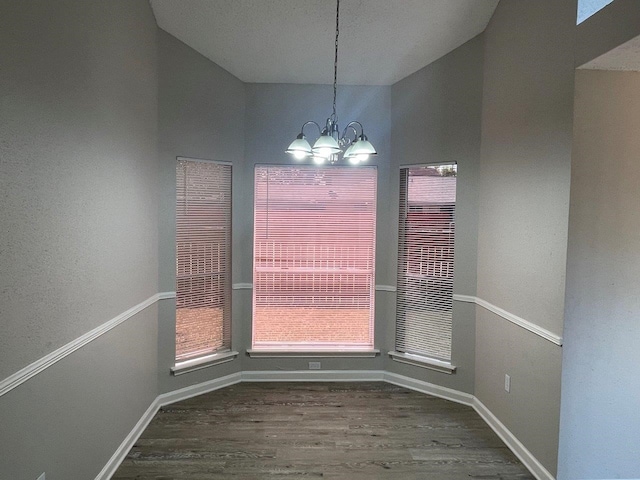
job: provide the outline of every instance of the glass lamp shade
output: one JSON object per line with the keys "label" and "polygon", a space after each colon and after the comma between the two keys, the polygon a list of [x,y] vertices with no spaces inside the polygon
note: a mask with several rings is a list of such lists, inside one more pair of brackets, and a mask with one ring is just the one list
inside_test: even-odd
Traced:
{"label": "glass lamp shade", "polygon": [[327,158],[334,154],[340,153],[341,151],[337,141],[329,135],[323,133],[314,144],[312,149],[313,155],[322,157]]}
{"label": "glass lamp shade", "polygon": [[359,161],[366,161],[369,157],[373,155],[377,155],[376,149],[372,145],[363,134],[357,141],[354,141],[345,153],[344,157],[351,160],[353,158]]}
{"label": "glass lamp shade", "polygon": [[377,155],[376,149],[371,144],[363,134],[360,138],[352,143],[344,154],[344,158],[348,159],[350,164],[355,165],[361,162],[366,162],[371,155]]}
{"label": "glass lamp shade", "polygon": [[285,152],[293,156],[297,160],[302,160],[311,155],[312,151],[311,146],[301,133],[289,146]]}
{"label": "glass lamp shade", "polygon": [[349,159],[352,157],[352,153],[356,142],[354,141],[347,149],[344,154],[344,158]]}

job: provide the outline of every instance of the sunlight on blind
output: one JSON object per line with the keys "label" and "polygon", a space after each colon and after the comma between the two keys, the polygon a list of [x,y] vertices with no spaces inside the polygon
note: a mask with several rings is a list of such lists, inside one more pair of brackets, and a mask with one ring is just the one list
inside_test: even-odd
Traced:
{"label": "sunlight on blind", "polygon": [[176,222],[176,361],[186,360],[230,348],[231,252],[231,166],[212,162],[179,159],[176,172],[177,183]]}
{"label": "sunlight on blind", "polygon": [[443,165],[439,166],[401,168],[400,183],[399,240],[397,293],[396,351],[447,360],[451,358],[451,348],[455,215],[457,165]]}
{"label": "sunlight on blind", "polygon": [[270,350],[373,349],[375,235],[376,217],[376,168],[371,167],[255,166],[253,320],[253,349]]}

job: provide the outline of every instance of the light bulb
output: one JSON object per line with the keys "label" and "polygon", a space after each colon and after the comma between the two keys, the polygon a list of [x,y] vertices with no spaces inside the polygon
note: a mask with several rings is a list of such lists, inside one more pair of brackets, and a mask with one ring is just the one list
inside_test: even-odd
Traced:
{"label": "light bulb", "polygon": [[352,157],[348,157],[348,159],[349,163],[353,165],[358,165],[356,164],[360,163],[360,158],[359,160],[358,156],[350,156]]}
{"label": "light bulb", "polygon": [[317,152],[317,155],[323,157],[323,158],[327,158],[331,156],[332,152],[333,151],[329,148],[319,148]]}
{"label": "light bulb", "polygon": [[314,156],[313,159],[314,163],[319,165],[324,163],[326,159],[326,158],[319,156]]}
{"label": "light bulb", "polygon": [[296,160],[302,160],[306,158],[308,154],[306,152],[297,150],[299,151],[297,151],[293,152],[293,155]]}
{"label": "light bulb", "polygon": [[369,158],[369,154],[358,154],[354,157],[357,158],[359,162],[364,162],[368,160]]}

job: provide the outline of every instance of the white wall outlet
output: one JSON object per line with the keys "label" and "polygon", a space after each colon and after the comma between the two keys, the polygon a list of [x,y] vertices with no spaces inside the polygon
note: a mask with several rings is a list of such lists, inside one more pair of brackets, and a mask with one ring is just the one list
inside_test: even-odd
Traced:
{"label": "white wall outlet", "polygon": [[45,477],[45,472],[44,472],[35,480],[46,480]]}
{"label": "white wall outlet", "polygon": [[504,387],[506,392],[510,392],[511,380],[511,379],[510,375],[506,374],[505,375]]}
{"label": "white wall outlet", "polygon": [[321,369],[321,362],[309,362],[308,364],[308,368],[311,370],[317,370]]}

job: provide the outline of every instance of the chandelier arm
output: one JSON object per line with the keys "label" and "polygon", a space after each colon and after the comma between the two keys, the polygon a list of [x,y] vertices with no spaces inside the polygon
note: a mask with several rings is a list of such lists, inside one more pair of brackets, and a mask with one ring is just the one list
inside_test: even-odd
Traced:
{"label": "chandelier arm", "polygon": [[358,125],[360,129],[360,133],[363,134],[364,134],[364,130],[363,126],[360,122],[356,121],[350,121],[345,128],[345,130],[350,127],[353,129],[356,135],[356,139],[358,135],[358,131],[352,126],[354,125]]}
{"label": "chandelier arm", "polygon": [[304,123],[301,128],[301,133],[304,134],[304,129],[307,125],[311,124],[315,125],[318,130],[319,136],[321,135],[322,131],[321,127],[320,126],[317,122],[313,121],[308,121]]}
{"label": "chandelier arm", "polygon": [[[299,135],[285,152],[291,154],[299,161],[313,155],[314,163],[321,164],[327,161],[331,164],[336,164],[341,158],[348,159],[351,164],[356,165],[367,160],[370,155],[376,155],[376,151],[368,141],[361,123],[357,121],[350,121],[340,136],[340,130],[338,125],[337,106],[337,79],[338,59],[340,0],[336,0],[336,21],[333,90],[333,106],[332,113],[326,122],[324,129],[314,121],[308,121],[303,124]],[[309,124],[314,124],[318,130],[319,136],[312,147],[304,137],[304,128]],[[349,146],[344,153],[344,158],[342,148]],[[354,138],[350,138],[349,132],[353,132]]]}
{"label": "chandelier arm", "polygon": [[[359,122],[350,122],[344,129],[340,138],[343,143],[343,145],[348,145],[353,143],[358,137],[358,132],[357,130],[352,124],[356,123],[359,124]],[[352,140],[346,136],[349,130],[353,131],[354,135],[354,139]]]}

